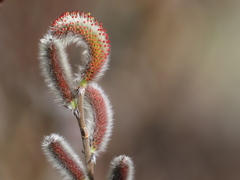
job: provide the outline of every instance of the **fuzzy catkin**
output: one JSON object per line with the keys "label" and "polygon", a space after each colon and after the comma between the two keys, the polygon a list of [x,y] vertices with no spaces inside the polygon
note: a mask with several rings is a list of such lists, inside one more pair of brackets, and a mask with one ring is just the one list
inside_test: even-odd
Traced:
{"label": "fuzzy catkin", "polygon": [[94,154],[97,155],[105,150],[109,140],[112,132],[113,122],[113,113],[112,111],[110,102],[108,98],[100,87],[100,86],[95,83],[91,83],[86,87],[85,96],[85,111],[87,115],[88,115],[86,119],[87,121],[87,126],[90,133],[90,135],[91,149]]}
{"label": "fuzzy catkin", "polygon": [[51,134],[50,136],[46,136],[43,141],[42,146],[44,152],[47,157],[47,158],[60,173],[63,176],[64,180],[87,180],[87,178],[85,168],[83,164],[75,153],[69,145],[65,140],[64,138],[56,134]]}
{"label": "fuzzy catkin", "polygon": [[56,101],[67,107],[71,108],[71,102],[74,101],[74,95],[75,97],[73,85],[74,83],[73,79],[70,65],[69,65],[66,53],[62,44],[58,39],[54,38],[51,34],[46,34],[40,41],[39,47],[40,49],[39,57],[40,61],[40,66],[43,75],[47,84],[51,91],[55,96]]}
{"label": "fuzzy catkin", "polygon": [[108,66],[109,59],[110,53],[110,41],[105,29],[104,30],[101,23],[100,23],[91,16],[90,13],[78,12],[71,12],[71,13],[67,12],[63,14],[55,20],[54,20],[50,29],[51,34],[55,37],[59,38],[65,45],[65,46],[71,43],[83,44],[87,44],[87,49],[83,49],[85,53],[88,54],[84,60],[83,65],[81,69],[80,75],[78,79],[81,85],[86,83],[95,81],[101,77],[106,70]]}
{"label": "fuzzy catkin", "polygon": [[114,158],[111,163],[110,170],[109,174],[107,179],[110,180],[133,180],[134,169],[132,160],[128,156],[122,155],[118,157],[116,157]]}

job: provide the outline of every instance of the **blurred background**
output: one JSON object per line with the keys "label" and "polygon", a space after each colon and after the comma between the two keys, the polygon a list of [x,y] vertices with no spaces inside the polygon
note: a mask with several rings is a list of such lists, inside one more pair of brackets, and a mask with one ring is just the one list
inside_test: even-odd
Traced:
{"label": "blurred background", "polygon": [[[77,10],[91,13],[108,31],[112,46],[110,68],[100,82],[101,85],[111,100],[115,114],[114,131],[106,153],[103,153],[97,161],[95,173],[96,180],[105,179],[111,159],[115,156],[122,154],[132,157],[135,165],[135,176],[137,180],[240,180],[240,174],[240,33],[240,1],[234,0],[86,0],[4,0],[1,5],[0,14],[0,180],[59,180],[60,177],[47,161],[41,150],[41,143],[44,136],[53,133],[62,134],[80,155],[82,148],[80,135],[77,123],[71,112],[53,102],[53,98],[50,94],[40,74],[38,58],[38,44],[53,20],[64,12]],[[80,60],[79,48],[72,46],[68,50],[72,64],[78,64]]]}

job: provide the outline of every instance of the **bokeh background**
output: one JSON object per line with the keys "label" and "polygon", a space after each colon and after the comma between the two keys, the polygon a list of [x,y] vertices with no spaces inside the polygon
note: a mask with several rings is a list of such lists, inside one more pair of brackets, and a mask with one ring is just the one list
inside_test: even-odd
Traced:
{"label": "bokeh background", "polygon": [[[107,152],[102,154],[96,165],[96,180],[105,179],[111,159],[115,156],[124,154],[132,157],[135,165],[135,176],[137,180],[240,180],[240,34],[240,1],[235,0],[83,0],[6,0],[1,4],[0,15],[0,180],[57,180],[61,178],[47,161],[41,150],[41,142],[44,136],[54,132],[63,135],[80,155],[82,150],[80,134],[76,120],[68,110],[54,103],[41,75],[38,65],[38,42],[50,25],[51,21],[64,12],[77,10],[87,12],[99,20],[108,31],[112,47],[110,68],[100,82],[111,100],[115,114],[114,131]],[[78,64],[80,60],[79,48],[72,46],[68,50],[72,64]]]}

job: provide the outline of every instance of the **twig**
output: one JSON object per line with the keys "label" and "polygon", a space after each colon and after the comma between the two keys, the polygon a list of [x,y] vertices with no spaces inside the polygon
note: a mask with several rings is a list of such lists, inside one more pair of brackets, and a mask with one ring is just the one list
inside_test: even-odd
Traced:
{"label": "twig", "polygon": [[92,155],[90,147],[89,134],[86,126],[84,114],[84,107],[83,102],[84,104],[84,98],[85,88],[81,87],[80,87],[79,91],[78,106],[79,113],[78,117],[76,114],[76,117],[78,121],[79,126],[82,137],[83,146],[84,150],[85,157],[85,161],[87,169],[87,173],[89,177],[89,180],[94,180],[94,162],[92,162],[91,157]]}

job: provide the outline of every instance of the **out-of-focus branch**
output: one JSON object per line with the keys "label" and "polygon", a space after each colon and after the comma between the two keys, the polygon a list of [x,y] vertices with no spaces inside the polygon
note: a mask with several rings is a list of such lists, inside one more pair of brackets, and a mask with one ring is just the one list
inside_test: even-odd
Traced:
{"label": "out-of-focus branch", "polygon": [[3,0],[0,0],[0,8],[1,8],[3,4]]}

